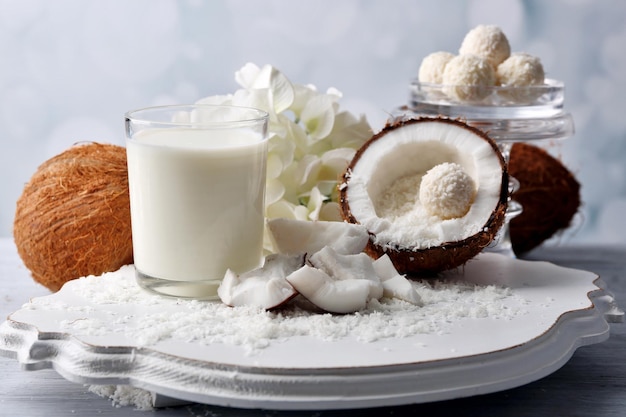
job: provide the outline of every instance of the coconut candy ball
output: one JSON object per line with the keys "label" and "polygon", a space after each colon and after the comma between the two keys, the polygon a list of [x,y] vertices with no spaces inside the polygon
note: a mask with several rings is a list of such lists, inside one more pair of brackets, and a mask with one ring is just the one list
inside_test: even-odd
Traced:
{"label": "coconut candy ball", "polygon": [[444,86],[444,91],[450,98],[462,101],[473,101],[480,100],[491,93],[488,89],[479,87],[491,87],[496,85],[496,72],[488,60],[477,55],[458,55],[449,61],[445,68],[442,79]]}
{"label": "coconut candy ball", "polygon": [[443,51],[438,51],[428,55],[423,59],[419,69],[418,76],[419,81],[421,82],[437,84],[442,84],[444,70],[449,61],[454,58],[454,54]]}
{"label": "coconut candy ball", "polygon": [[443,219],[459,218],[465,215],[468,211],[471,205],[475,195],[475,185],[474,181],[463,169],[459,164],[446,162],[435,166],[428,171],[422,179],[419,192],[419,198],[422,205],[429,214],[437,216]]}
{"label": "coconut candy ball", "polygon": [[497,76],[499,84],[506,86],[512,86],[519,87],[523,86],[540,85],[544,83],[545,76],[543,66],[539,58],[526,53],[521,52],[519,53],[514,53],[497,67]]}
{"label": "coconut candy ball", "polygon": [[494,68],[510,56],[510,46],[507,37],[499,27],[494,25],[479,25],[468,32],[464,38],[459,50],[459,54],[471,54],[480,56],[487,59]]}

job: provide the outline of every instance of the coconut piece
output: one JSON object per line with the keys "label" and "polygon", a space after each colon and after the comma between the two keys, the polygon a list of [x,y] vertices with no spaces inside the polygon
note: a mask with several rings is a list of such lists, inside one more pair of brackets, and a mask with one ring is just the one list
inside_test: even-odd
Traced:
{"label": "coconut piece", "polygon": [[358,311],[365,308],[370,297],[371,286],[367,279],[352,279],[338,280],[334,279],[322,270],[306,265],[286,277],[287,281],[303,296],[318,307],[328,312],[344,314]]}
{"label": "coconut piece", "polygon": [[509,167],[511,175],[519,181],[521,187],[513,194],[512,198],[523,206],[522,213],[510,221],[510,237],[513,250],[517,255],[521,255],[537,247],[560,231],[567,229],[578,211],[581,203],[580,192],[580,185],[574,176],[560,161],[541,148],[528,144],[516,143],[511,147]]}
{"label": "coconut piece", "polygon": [[466,34],[459,49],[459,54],[471,54],[480,56],[488,60],[494,68],[510,56],[510,44],[505,34],[498,26],[492,25],[478,25]]}
{"label": "coconut piece", "polygon": [[298,294],[294,287],[285,280],[286,276],[304,265],[305,260],[303,255],[270,254],[265,258],[264,266],[239,275],[228,269],[217,291],[222,302],[230,306],[250,306],[262,308],[268,310],[282,305],[290,300]]}
{"label": "coconut piece", "polygon": [[366,228],[360,225],[343,222],[325,221],[309,221],[281,218],[268,220],[268,228],[274,247],[278,252],[289,254],[306,253],[313,254],[328,245],[338,253],[343,254],[354,254],[362,252],[370,238]]}
{"label": "coconut piece", "polygon": [[388,255],[384,254],[377,259],[373,261],[372,265],[377,275],[382,282],[387,281],[391,279],[397,275],[401,275],[396,269]]}
{"label": "coconut piece", "polygon": [[371,257],[364,253],[344,255],[337,253],[331,246],[327,246],[310,256],[308,260],[311,265],[327,274],[337,280],[362,279],[368,281],[370,288],[369,298],[380,299],[383,295],[383,286],[373,266]]}
{"label": "coconut piece", "polygon": [[[342,215],[346,221],[365,226],[371,236],[365,251],[375,259],[387,253],[400,274],[430,275],[462,265],[492,242],[504,221],[508,194],[508,174],[502,155],[494,141],[483,132],[460,121],[442,118],[420,118],[408,120],[400,120],[388,125],[360,148],[347,169],[339,186]],[[446,219],[428,214],[419,200],[420,183],[424,174],[434,167],[444,163],[457,163],[470,176],[476,186],[474,199],[467,213],[461,217]]]}
{"label": "coconut piece", "polygon": [[34,280],[53,291],[57,291],[67,281],[89,275],[98,276],[106,272],[116,271],[121,267],[133,262],[130,210],[126,154],[125,148],[117,145],[87,143],[72,147],[42,163],[25,186],[21,195],[17,201],[13,229],[14,240],[19,254],[24,264],[30,271]]}
{"label": "coconut piece", "polygon": [[397,298],[415,305],[419,306],[423,305],[421,298],[411,282],[405,276],[398,273],[388,255],[386,254],[373,261],[373,267],[382,283],[383,289],[383,296],[389,298]]}

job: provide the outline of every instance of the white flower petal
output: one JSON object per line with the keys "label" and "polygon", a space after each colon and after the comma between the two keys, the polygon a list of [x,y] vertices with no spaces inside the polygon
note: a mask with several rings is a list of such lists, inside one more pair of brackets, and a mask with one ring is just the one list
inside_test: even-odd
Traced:
{"label": "white flower petal", "polygon": [[326,221],[343,221],[340,210],[340,205],[336,202],[325,202],[322,207],[319,213],[319,220]]}
{"label": "white flower petal", "polygon": [[303,127],[297,124],[292,121],[287,121],[284,125],[286,129],[285,139],[288,140],[294,144],[294,158],[298,160],[308,153],[309,153],[309,143],[307,135]]}
{"label": "white flower petal", "polygon": [[245,89],[249,92],[254,92],[260,90],[267,90],[267,107],[261,107],[268,111],[271,107],[272,112],[277,114],[289,108],[294,100],[295,94],[293,86],[286,76],[277,69],[268,64],[260,68],[254,64],[248,63],[237,72],[235,76],[236,81]]}
{"label": "white flower petal", "polygon": [[[268,148],[268,154],[273,155],[280,158],[281,166],[281,172],[294,161],[294,156],[296,145],[293,140],[276,135],[274,135],[269,139]],[[274,178],[278,177],[280,173],[275,177]]]}
{"label": "white flower petal", "polygon": [[275,179],[279,177],[283,171],[284,167],[282,160],[279,154],[275,153],[268,153],[267,162],[267,166],[266,170],[268,179]]}
{"label": "white flower petal", "polygon": [[298,163],[296,171],[294,172],[296,184],[308,188],[314,184],[320,171],[322,166],[321,161],[317,156],[313,155],[305,155]]}
{"label": "white flower petal", "polygon": [[172,117],[172,122],[177,123],[190,123],[191,119],[191,116],[189,112],[185,111],[177,111]]}
{"label": "white flower petal", "polygon": [[316,186],[323,195],[327,197],[331,197],[334,193],[336,189],[337,185],[337,180],[322,180],[317,182]]}
{"label": "white flower petal", "polygon": [[235,73],[235,79],[238,84],[242,87],[246,89],[253,88],[261,70],[258,66],[253,63],[246,63],[240,70]]}
{"label": "white flower petal", "polygon": [[325,200],[325,197],[321,193],[317,187],[313,187],[309,194],[309,198],[307,206],[309,213],[308,218],[313,221],[318,220],[320,211]]}
{"label": "white flower petal", "polygon": [[280,113],[288,109],[292,104],[295,98],[295,93],[294,88],[290,81],[279,71],[272,67],[269,83],[271,102],[273,109],[275,113]]}
{"label": "white flower petal", "polygon": [[266,183],[266,191],[265,202],[266,208],[273,204],[281,200],[285,193],[285,188],[282,183],[278,180],[274,179],[268,179]]}
{"label": "white flower petal", "polygon": [[268,219],[279,218],[296,219],[296,210],[297,206],[283,199],[280,200],[271,204],[266,207],[266,216]]}
{"label": "white flower petal", "polygon": [[322,161],[327,165],[331,165],[335,163],[335,161],[351,161],[355,154],[356,150],[352,148],[334,148],[324,153],[321,157]]}
{"label": "white flower petal", "polygon": [[225,95],[217,95],[211,96],[201,99],[196,102],[196,104],[219,105],[228,105],[232,104],[232,99],[233,95],[232,94],[229,94]]}
{"label": "white flower petal", "polygon": [[322,174],[323,178],[336,179],[345,171],[356,152],[356,150],[349,148],[335,148],[337,149],[332,149],[324,153],[321,158],[324,173]]}
{"label": "white flower petal", "polygon": [[289,128],[288,124],[292,123],[288,117],[283,114],[273,114],[269,122],[268,131],[270,135],[276,135],[280,136],[284,138],[289,134],[288,130]]}
{"label": "white flower petal", "polygon": [[336,113],[332,133],[325,139],[330,142],[332,148],[339,148],[343,147],[357,149],[365,143],[372,135],[372,129],[364,115],[362,115],[358,118],[346,111]]}
{"label": "white flower petal", "polygon": [[253,90],[238,89],[233,96],[232,103],[236,105],[248,107],[252,107],[263,110],[269,113],[271,119],[276,117],[270,104],[269,89],[251,89]]}
{"label": "white flower petal", "polygon": [[343,93],[334,87],[330,87],[329,89],[328,87],[326,94],[330,96],[335,97],[335,101],[336,101],[343,97]]}
{"label": "white flower petal", "polygon": [[316,95],[309,100],[303,110],[301,116],[301,120],[306,127],[308,133],[314,141],[317,140],[323,139],[329,135],[332,131],[335,119],[335,112],[334,101],[331,96],[325,95]]}
{"label": "white flower petal", "polygon": [[298,205],[294,207],[294,214],[296,219],[299,220],[310,220],[308,217],[309,212],[306,206]]}
{"label": "white flower petal", "polygon": [[296,161],[290,165],[284,168],[282,173],[278,180],[282,183],[285,188],[285,194],[283,197],[283,199],[290,202],[294,204],[299,204],[298,197],[300,187],[297,181],[297,177],[295,173],[298,168]]}
{"label": "white flower petal", "polygon": [[318,94],[314,86],[308,85],[294,84],[294,100],[290,108],[299,119],[303,110],[310,99],[314,96]]}

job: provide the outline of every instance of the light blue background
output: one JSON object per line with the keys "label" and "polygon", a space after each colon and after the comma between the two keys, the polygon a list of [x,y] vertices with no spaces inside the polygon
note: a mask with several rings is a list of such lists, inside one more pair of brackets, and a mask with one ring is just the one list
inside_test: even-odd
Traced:
{"label": "light blue background", "polygon": [[562,237],[557,243],[598,242],[626,244],[626,0],[471,0],[314,0],[236,0],[222,1],[180,0],[0,0],[0,236],[11,236],[16,199],[39,164],[79,141],[100,141],[123,144],[123,112],[148,105],[191,102],[210,95],[235,92],[234,72],[247,62],[275,65],[294,82],[315,84],[321,91],[333,86],[343,92],[342,107],[357,113],[365,113],[375,131],[382,127],[390,111],[407,100],[409,80],[414,77],[424,55],[439,50],[457,51],[465,32],[479,24],[497,24],[505,30],[514,51],[525,51],[541,57],[548,76],[566,82],[566,108],[575,116],[576,136],[551,147],[581,181],[584,205],[573,230]]}

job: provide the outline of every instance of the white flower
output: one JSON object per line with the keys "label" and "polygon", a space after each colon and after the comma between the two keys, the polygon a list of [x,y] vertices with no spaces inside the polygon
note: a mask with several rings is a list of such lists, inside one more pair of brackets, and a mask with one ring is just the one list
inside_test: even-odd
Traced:
{"label": "white flower", "polygon": [[[205,98],[197,102],[205,104],[226,104],[253,107],[267,111],[269,115],[269,128],[266,197],[266,218],[284,217],[305,220],[341,220],[338,202],[337,181],[348,165],[357,150],[371,135],[371,127],[364,116],[357,117],[346,111],[340,111],[339,102],[343,95],[336,89],[330,88],[322,94],[312,85],[293,84],[277,69],[269,65],[260,67],[249,62],[235,73],[235,80],[242,87],[232,94]],[[268,251],[272,251],[271,242],[266,237],[265,246]]]}

